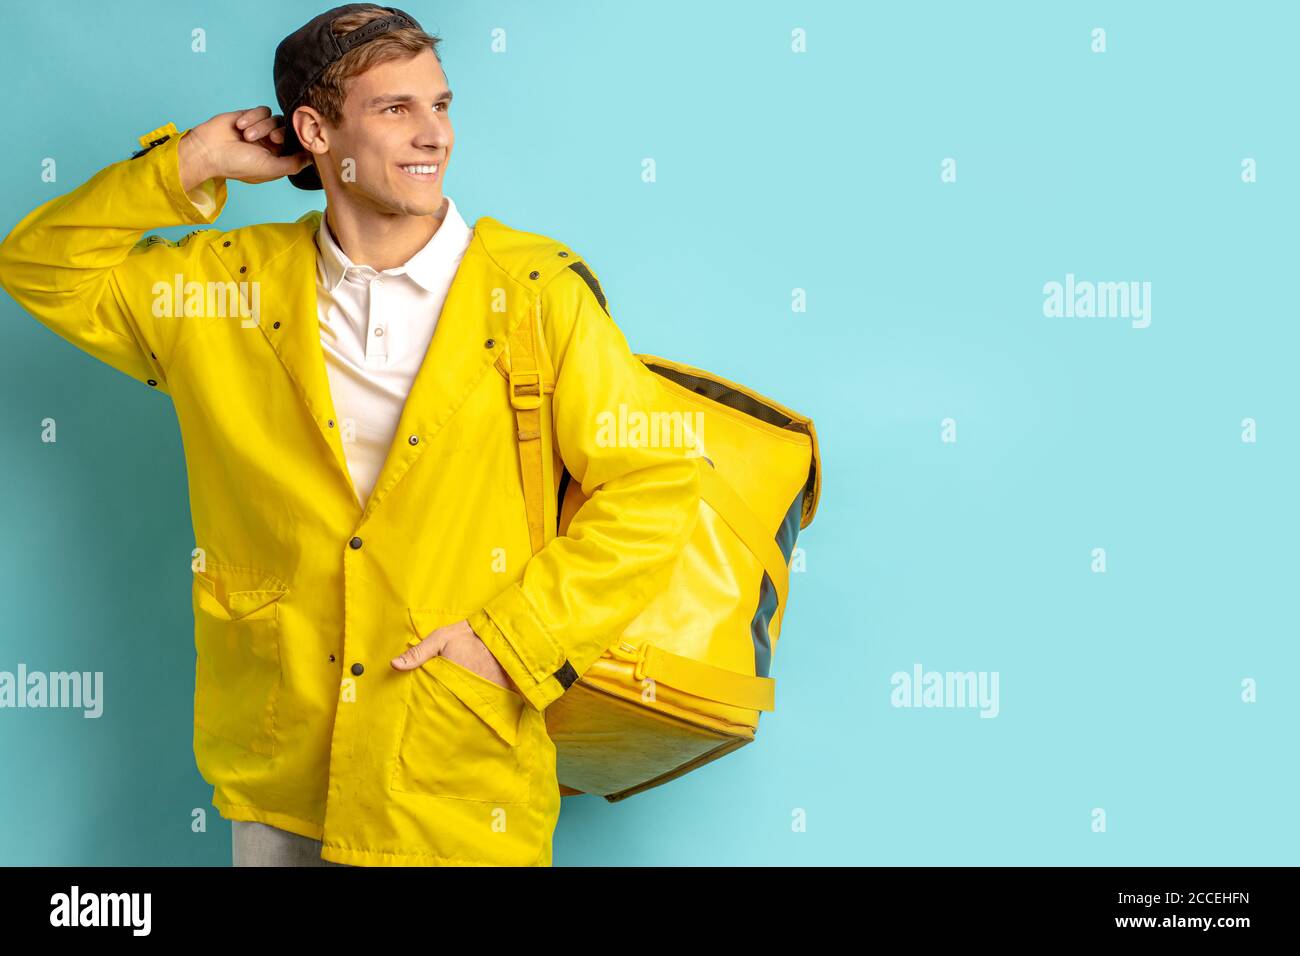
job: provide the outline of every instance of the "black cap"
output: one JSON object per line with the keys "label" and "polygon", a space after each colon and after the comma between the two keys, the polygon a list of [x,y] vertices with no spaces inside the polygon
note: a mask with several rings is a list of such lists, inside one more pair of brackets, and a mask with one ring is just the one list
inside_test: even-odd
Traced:
{"label": "black cap", "polygon": [[[391,15],[370,22],[342,36],[335,36],[332,31],[332,23],[340,17],[361,10],[375,8],[376,4],[354,3],[339,6],[319,15],[280,42],[276,50],[274,61],[274,81],[277,98],[285,121],[281,156],[290,156],[304,150],[290,120],[295,109],[302,105],[307,91],[330,65],[358,46],[391,31],[406,28],[422,29],[415,19],[397,8],[378,7]],[[321,190],[323,186],[314,162],[310,162],[299,172],[288,177],[292,185],[305,190]]]}

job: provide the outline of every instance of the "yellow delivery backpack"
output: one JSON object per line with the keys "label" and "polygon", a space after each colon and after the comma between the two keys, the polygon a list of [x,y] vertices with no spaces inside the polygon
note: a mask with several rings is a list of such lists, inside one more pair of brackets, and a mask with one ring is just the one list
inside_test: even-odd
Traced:
{"label": "yellow delivery backpack", "polygon": [[[545,710],[547,729],[557,748],[557,771],[562,795],[598,794],[612,802],[654,788],[735,750],[754,739],[760,713],[774,709],[775,681],[768,674],[788,599],[790,562],[798,531],[812,523],[820,492],[820,461],[813,421],[740,385],[704,371],[655,356],[637,355],[670,393],[673,409],[701,414],[707,445],[699,456],[701,495],[699,522],[665,588],[575,683]],[[585,498],[579,482],[571,481],[552,439],[550,397],[556,379],[535,310],[513,333],[496,366],[511,386],[533,553],[566,528]],[[581,260],[570,266],[585,279],[603,308],[606,304],[597,279]]]}

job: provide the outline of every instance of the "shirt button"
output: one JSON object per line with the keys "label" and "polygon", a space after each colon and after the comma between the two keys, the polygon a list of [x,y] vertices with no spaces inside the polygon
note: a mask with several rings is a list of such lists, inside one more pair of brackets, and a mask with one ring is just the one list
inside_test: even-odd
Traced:
{"label": "shirt button", "polygon": [[360,662],[352,664],[351,671],[353,675],[359,676],[363,673],[364,667]]}
{"label": "shirt button", "polygon": [[385,333],[382,325],[374,330],[374,336],[381,336]]}
{"label": "shirt button", "polygon": [[349,542],[350,547],[353,549],[360,549],[362,546],[362,540],[360,537],[354,536]]}

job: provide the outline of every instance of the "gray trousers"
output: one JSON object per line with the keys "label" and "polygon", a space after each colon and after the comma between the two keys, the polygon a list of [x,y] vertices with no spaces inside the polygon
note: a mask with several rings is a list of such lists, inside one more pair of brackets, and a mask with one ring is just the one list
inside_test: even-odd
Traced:
{"label": "gray trousers", "polygon": [[349,865],[325,860],[320,857],[321,842],[259,822],[232,820],[232,866],[345,866]]}

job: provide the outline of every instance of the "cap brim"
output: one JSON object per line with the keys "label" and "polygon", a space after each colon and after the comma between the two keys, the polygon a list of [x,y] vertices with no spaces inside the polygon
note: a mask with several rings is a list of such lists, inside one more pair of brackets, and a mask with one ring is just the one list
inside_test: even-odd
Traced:
{"label": "cap brim", "polygon": [[[322,190],[323,186],[313,159],[299,172],[288,177],[289,181],[297,188],[305,190]],[[291,156],[303,151],[303,147],[291,125],[285,123],[284,128],[285,140],[280,149],[280,156]]]}

